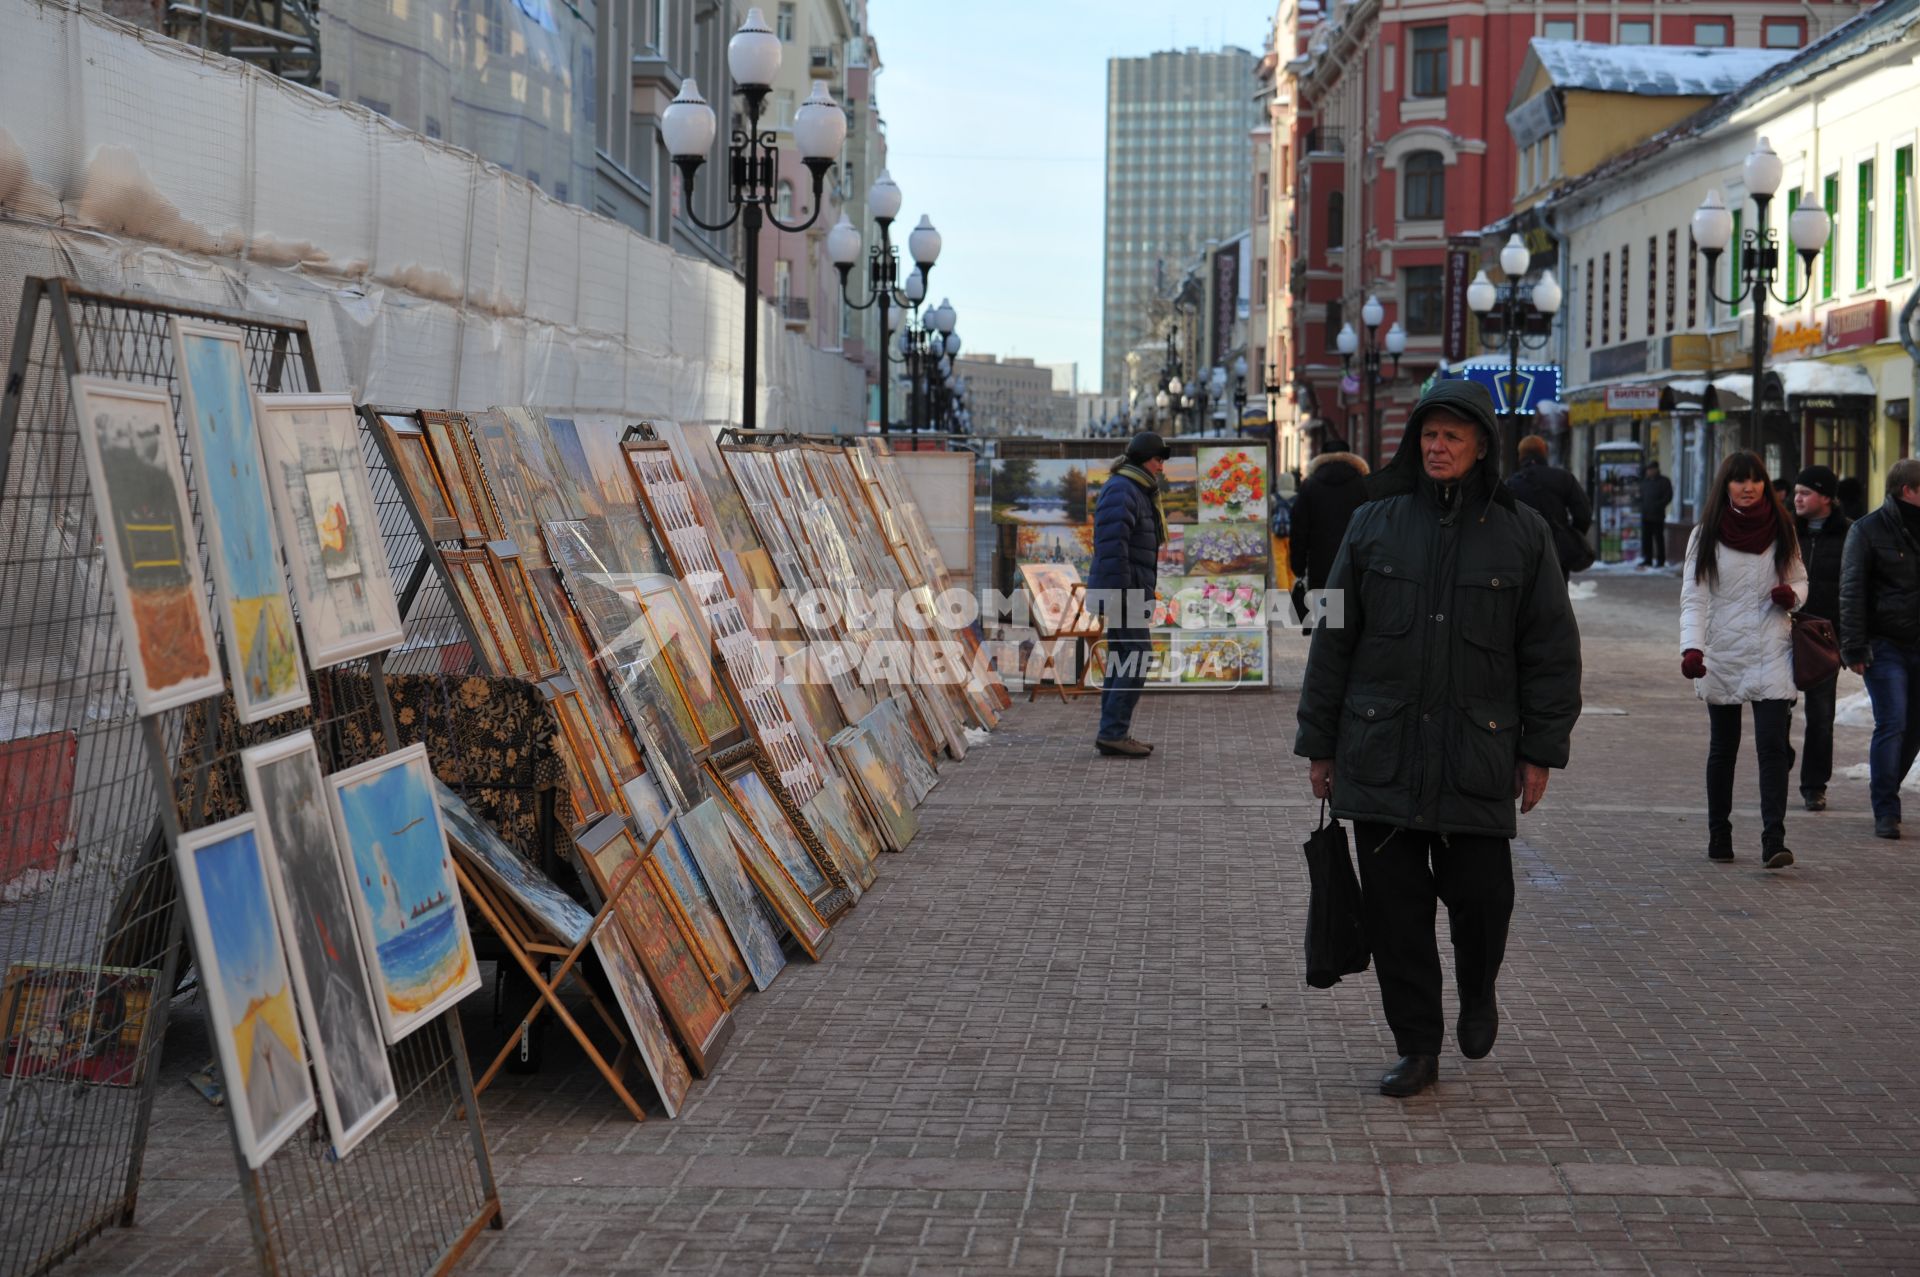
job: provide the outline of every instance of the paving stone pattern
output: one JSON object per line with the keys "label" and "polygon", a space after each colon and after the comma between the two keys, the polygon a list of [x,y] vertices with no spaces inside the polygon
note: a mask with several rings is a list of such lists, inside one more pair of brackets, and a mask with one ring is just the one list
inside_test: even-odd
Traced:
{"label": "paving stone pattern", "polygon": [[[1704,859],[1705,714],[1677,673],[1677,583],[1671,576],[1607,578],[1581,603],[1590,714],[1516,849],[1519,901],[1495,1053],[1479,1063],[1446,1054],[1437,1090],[1405,1103],[1378,1096],[1373,1083],[1393,1052],[1370,974],[1318,992],[1300,974],[1305,877],[1298,846],[1315,814],[1290,737],[1303,645],[1281,632],[1274,694],[1147,696],[1136,727],[1160,749],[1151,761],[1103,760],[1092,752],[1093,703],[1022,705],[966,763],[946,766],[912,850],[884,860],[882,884],[845,920],[826,963],[794,966],[744,1006],[725,1061],[676,1118],[633,1123],[560,1039],[543,1074],[502,1079],[483,1102],[509,1224],[476,1244],[463,1269],[475,1273],[1260,1273],[1387,1271],[1891,1272],[1920,1270],[1920,843],[1872,840],[1863,782],[1835,782],[1827,814],[1789,813],[1792,871],[1760,870],[1752,750],[1742,762],[1734,865]],[[205,1055],[188,1005],[169,1049],[139,1225],[93,1245],[70,1270],[204,1273],[252,1266],[222,1126],[178,1078]],[[1841,729],[1840,764],[1865,758],[1866,731]],[[484,1005],[470,1006],[476,1045],[489,1033]]]}

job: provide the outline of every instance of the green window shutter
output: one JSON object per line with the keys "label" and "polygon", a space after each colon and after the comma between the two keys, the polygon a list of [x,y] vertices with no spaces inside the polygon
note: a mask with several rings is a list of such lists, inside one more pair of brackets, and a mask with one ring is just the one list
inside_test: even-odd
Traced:
{"label": "green window shutter", "polygon": [[1839,176],[1835,174],[1823,179],[1825,206],[1831,220],[1829,237],[1822,259],[1821,273],[1822,281],[1821,295],[1823,299],[1832,299],[1835,289],[1837,272],[1836,259],[1839,225]]}
{"label": "green window shutter", "polygon": [[1911,273],[1913,262],[1910,191],[1914,176],[1914,148],[1910,145],[1897,149],[1895,157],[1893,208],[1893,276],[1897,279],[1904,279]]}
{"label": "green window shutter", "polygon": [[1871,281],[1871,252],[1873,235],[1871,217],[1871,202],[1873,195],[1874,164],[1869,161],[1857,166],[1856,253],[1855,289],[1866,289]]}
{"label": "green window shutter", "polygon": [[[1798,258],[1794,241],[1790,233],[1787,237],[1786,250],[1787,292],[1789,297],[1795,296],[1798,288]],[[1787,197],[1788,227],[1791,228],[1793,214],[1798,208],[1801,194],[1798,189],[1788,190]]]}
{"label": "green window shutter", "polygon": [[[1726,296],[1737,297],[1741,282],[1741,262],[1743,238],[1743,209],[1733,212],[1732,235],[1727,255],[1728,273]],[[1740,304],[1736,299],[1728,308],[1729,317],[1737,317],[1740,313]]]}

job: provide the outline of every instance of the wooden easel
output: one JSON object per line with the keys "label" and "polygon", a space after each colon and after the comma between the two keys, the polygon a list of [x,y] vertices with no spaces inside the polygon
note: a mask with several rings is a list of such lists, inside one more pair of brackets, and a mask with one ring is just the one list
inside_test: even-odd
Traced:
{"label": "wooden easel", "polygon": [[1064,702],[1074,697],[1096,694],[1100,689],[1089,686],[1087,681],[1092,671],[1092,648],[1104,636],[1104,621],[1087,610],[1085,604],[1086,585],[1076,582],[1070,588],[1067,607],[1060,628],[1052,633],[1040,631],[1040,641],[1055,643],[1056,649],[1060,643],[1086,644],[1086,659],[1077,661],[1077,672],[1074,682],[1064,685],[1057,680],[1037,681],[1029,686],[1029,703],[1034,702],[1042,691],[1051,691]]}
{"label": "wooden easel", "polygon": [[[636,1121],[645,1121],[645,1111],[621,1079],[631,1046],[624,1029],[575,969],[601,927],[613,918],[619,897],[639,875],[634,875],[607,899],[579,941],[570,948],[553,940],[550,933],[482,875],[470,872],[456,855],[453,866],[463,893],[480,911],[538,993],[539,999],[509,1036],[474,1087],[476,1097],[491,1084],[540,1013],[550,1007]],[[590,1004],[621,1046],[610,1064],[558,997],[558,988],[570,974]],[[540,959],[561,958],[561,964],[550,980],[542,976],[536,954]]]}

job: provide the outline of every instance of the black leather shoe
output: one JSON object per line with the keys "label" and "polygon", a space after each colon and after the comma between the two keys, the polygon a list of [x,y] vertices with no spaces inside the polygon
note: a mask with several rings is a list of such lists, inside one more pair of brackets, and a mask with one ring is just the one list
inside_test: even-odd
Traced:
{"label": "black leather shoe", "polygon": [[1438,1076],[1437,1055],[1419,1054],[1404,1056],[1382,1076],[1379,1086],[1380,1094],[1398,1098],[1411,1097],[1435,1084]]}
{"label": "black leather shoe", "polygon": [[1096,748],[1101,755],[1137,758],[1147,757],[1151,752],[1150,748],[1129,738],[1125,738],[1118,740],[1095,739]]}
{"label": "black leather shoe", "polygon": [[1498,1004],[1492,996],[1470,1003],[1463,1003],[1456,1025],[1456,1039],[1462,1055],[1469,1059],[1478,1060],[1488,1055],[1493,1047],[1499,1027]]}
{"label": "black leather shoe", "polygon": [[1773,841],[1763,841],[1762,854],[1763,867],[1770,870],[1781,869],[1791,866],[1794,862],[1793,854],[1785,845],[1783,839]]}
{"label": "black leather shoe", "polygon": [[1730,832],[1710,834],[1709,847],[1707,853],[1709,860],[1717,862],[1729,862],[1735,859]]}
{"label": "black leather shoe", "polygon": [[1827,799],[1824,792],[1803,795],[1805,808],[1808,812],[1819,812],[1827,809]]}
{"label": "black leather shoe", "polygon": [[1879,838],[1897,840],[1901,838],[1900,820],[1893,818],[1877,818],[1875,822],[1874,835]]}

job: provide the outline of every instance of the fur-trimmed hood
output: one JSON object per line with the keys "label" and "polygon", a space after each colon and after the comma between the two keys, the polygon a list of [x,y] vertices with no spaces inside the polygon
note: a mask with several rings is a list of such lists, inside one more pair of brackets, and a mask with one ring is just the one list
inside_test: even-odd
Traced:
{"label": "fur-trimmed hood", "polygon": [[1511,510],[1516,500],[1500,478],[1498,454],[1502,443],[1491,393],[1479,382],[1452,378],[1437,381],[1413,407],[1394,459],[1368,480],[1368,497],[1375,500],[1416,491],[1425,475],[1420,444],[1420,421],[1431,411],[1443,409],[1477,424],[1487,442],[1487,451],[1468,476],[1467,491],[1483,492]]}
{"label": "fur-trimmed hood", "polygon": [[[1356,472],[1357,476],[1364,477],[1370,473],[1368,465],[1363,458],[1356,454],[1344,451],[1321,453],[1310,462],[1306,473],[1309,478],[1324,467],[1343,462]],[[1329,474],[1328,480],[1342,481]]]}

